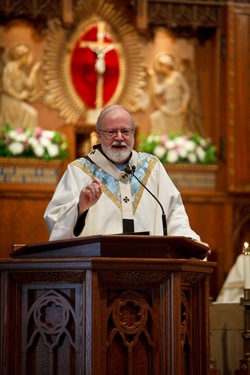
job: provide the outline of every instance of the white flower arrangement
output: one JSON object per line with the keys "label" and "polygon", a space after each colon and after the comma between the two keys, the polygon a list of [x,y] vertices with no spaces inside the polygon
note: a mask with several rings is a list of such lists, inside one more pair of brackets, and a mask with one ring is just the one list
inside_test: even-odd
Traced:
{"label": "white flower arrangement", "polygon": [[49,160],[52,159],[62,159],[68,157],[68,143],[66,137],[59,131],[46,130],[39,127],[32,129],[23,128],[13,129],[10,125],[6,125],[6,127],[0,130],[0,156],[9,157],[32,157]]}
{"label": "white flower arrangement", "polygon": [[182,133],[172,133],[174,134],[162,135],[153,134],[148,136],[141,134],[141,141],[139,144],[139,151],[147,152],[156,156],[160,159],[162,163],[180,163],[203,164],[213,164],[217,162],[216,149],[209,138],[204,138],[197,134],[193,133],[186,134]]}

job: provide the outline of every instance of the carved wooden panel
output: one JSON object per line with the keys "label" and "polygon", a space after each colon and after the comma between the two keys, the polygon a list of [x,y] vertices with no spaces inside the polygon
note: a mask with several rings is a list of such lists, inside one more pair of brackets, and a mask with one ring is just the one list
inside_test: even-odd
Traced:
{"label": "carved wooden panel", "polygon": [[[167,19],[170,20],[172,16],[173,21],[179,20],[191,22],[191,24],[196,23],[202,25],[202,20],[206,19],[209,23],[205,26],[209,26],[218,20],[217,12],[218,8],[225,5],[225,1],[221,0],[213,1],[215,0],[203,0],[205,1],[195,0],[191,2],[188,0],[160,0],[144,0],[145,3],[148,4],[149,10],[148,14],[150,18],[155,20],[155,24],[159,24],[162,17],[158,20],[153,13],[151,16],[151,9],[154,8],[163,10],[167,10],[162,15],[168,14]],[[7,18],[24,16],[33,19],[46,16],[49,18],[56,17],[60,17],[64,12],[74,8],[78,0],[55,0],[52,2],[48,0],[2,0],[0,4],[0,12],[1,16]],[[138,1],[126,0],[124,6],[130,10],[135,11],[140,7],[141,0]],[[118,0],[114,0],[112,2],[121,6],[121,2]],[[242,3],[248,0],[241,0]],[[187,9],[188,13],[184,14]]]}
{"label": "carved wooden panel", "polygon": [[83,291],[84,272],[39,272],[9,274],[6,290],[7,296],[13,301],[6,311],[5,324],[7,328],[8,341],[6,343],[6,374],[34,375],[83,374],[83,349],[84,341],[83,318],[82,313],[84,308]]}
{"label": "carved wooden panel", "polygon": [[[154,368],[158,372],[155,368],[157,365],[157,354],[159,351],[159,345],[158,338],[160,334],[156,316],[160,313],[159,308],[159,296],[154,294],[154,304],[148,302],[152,293],[139,293],[133,290],[118,291],[116,298],[109,305],[107,310],[106,335],[107,344],[106,345],[106,368],[108,374],[131,374],[142,373],[146,375],[152,373]],[[110,298],[110,293],[107,294]]]}
{"label": "carved wooden panel", "polygon": [[172,1],[165,2],[161,1],[152,1],[148,0],[148,20],[149,24],[154,25],[164,25],[172,29],[185,26],[205,27],[215,27],[219,26],[220,22],[220,13],[222,5],[222,2],[218,1],[216,5],[208,2],[206,3],[197,2],[193,1],[192,4],[190,2],[180,1],[176,2]]}
{"label": "carved wooden panel", "polygon": [[0,3],[0,21],[16,18],[23,17],[27,18],[31,20],[37,20],[37,27],[42,20],[43,22],[45,17],[51,18],[52,17],[60,17],[61,14],[60,3],[59,1],[41,0],[24,0],[26,1],[20,0],[2,0]]}
{"label": "carved wooden panel", "polygon": [[209,275],[213,268],[212,263],[197,261],[142,259],[117,259],[113,258],[85,259],[52,259],[30,260],[0,261],[0,289],[1,293],[0,308],[0,375],[118,375],[163,375],[209,375],[208,287]]}
{"label": "carved wooden panel", "polygon": [[[99,272],[99,279],[101,283],[102,296],[103,336],[106,343],[103,352],[102,360],[106,365],[106,370],[103,374],[115,375],[154,374],[206,374],[206,353],[200,354],[200,361],[194,364],[198,346],[205,344],[205,337],[202,332],[202,325],[207,323],[207,317],[203,316],[203,322],[196,319],[196,314],[205,301],[204,298],[208,298],[208,294],[202,294],[200,288],[204,281],[202,273],[183,272],[174,276],[170,272],[136,271],[130,273],[121,271]],[[180,360],[171,362],[171,355],[171,353],[180,354]],[[182,287],[181,295],[177,290],[177,286],[181,281]],[[111,286],[112,279],[117,281]],[[173,343],[173,336],[178,339]],[[176,323],[172,326],[173,319]]]}

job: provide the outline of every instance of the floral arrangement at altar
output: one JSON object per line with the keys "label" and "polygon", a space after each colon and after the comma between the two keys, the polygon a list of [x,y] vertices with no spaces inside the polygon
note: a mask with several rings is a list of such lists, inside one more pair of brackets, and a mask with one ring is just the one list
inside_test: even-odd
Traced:
{"label": "floral arrangement at altar", "polygon": [[66,137],[61,132],[53,130],[48,130],[38,127],[33,129],[23,128],[13,129],[11,125],[7,125],[2,129],[0,129],[0,157],[26,157],[43,159],[47,160],[56,159],[63,159],[68,157],[68,143]]}
{"label": "floral arrangement at altar", "polygon": [[210,138],[204,138],[195,133],[173,133],[166,135],[160,135],[154,134],[150,135],[140,134],[141,140],[139,144],[139,150],[152,154],[158,157],[162,163],[170,163],[208,164],[214,164],[217,162],[216,149],[215,145],[213,145]]}

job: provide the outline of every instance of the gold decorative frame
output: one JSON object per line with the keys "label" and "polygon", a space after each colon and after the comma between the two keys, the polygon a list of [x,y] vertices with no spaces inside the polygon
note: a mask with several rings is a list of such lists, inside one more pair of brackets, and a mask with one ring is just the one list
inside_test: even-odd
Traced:
{"label": "gold decorative frame", "polygon": [[74,26],[69,29],[63,28],[60,20],[54,20],[49,23],[46,41],[45,54],[43,67],[45,86],[45,104],[51,108],[58,110],[59,114],[63,117],[66,123],[75,123],[86,119],[88,110],[87,106],[79,96],[75,89],[71,80],[70,69],[70,60],[73,47],[79,37],[87,28],[100,22],[105,22],[108,28],[110,34],[119,47],[116,50],[119,59],[120,67],[120,74],[118,84],[115,93],[106,105],[116,103],[122,104],[129,109],[135,108],[140,100],[141,91],[144,83],[144,74],[142,50],[138,35],[136,31],[121,11],[115,8],[114,4],[107,3],[103,0],[80,0],[75,9]]}

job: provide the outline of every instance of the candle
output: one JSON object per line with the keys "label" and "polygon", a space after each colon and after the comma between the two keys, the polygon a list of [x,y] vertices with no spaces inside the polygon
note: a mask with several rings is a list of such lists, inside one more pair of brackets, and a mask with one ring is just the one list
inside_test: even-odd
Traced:
{"label": "candle", "polygon": [[250,248],[248,243],[246,241],[243,246],[244,262],[244,289],[250,289]]}

